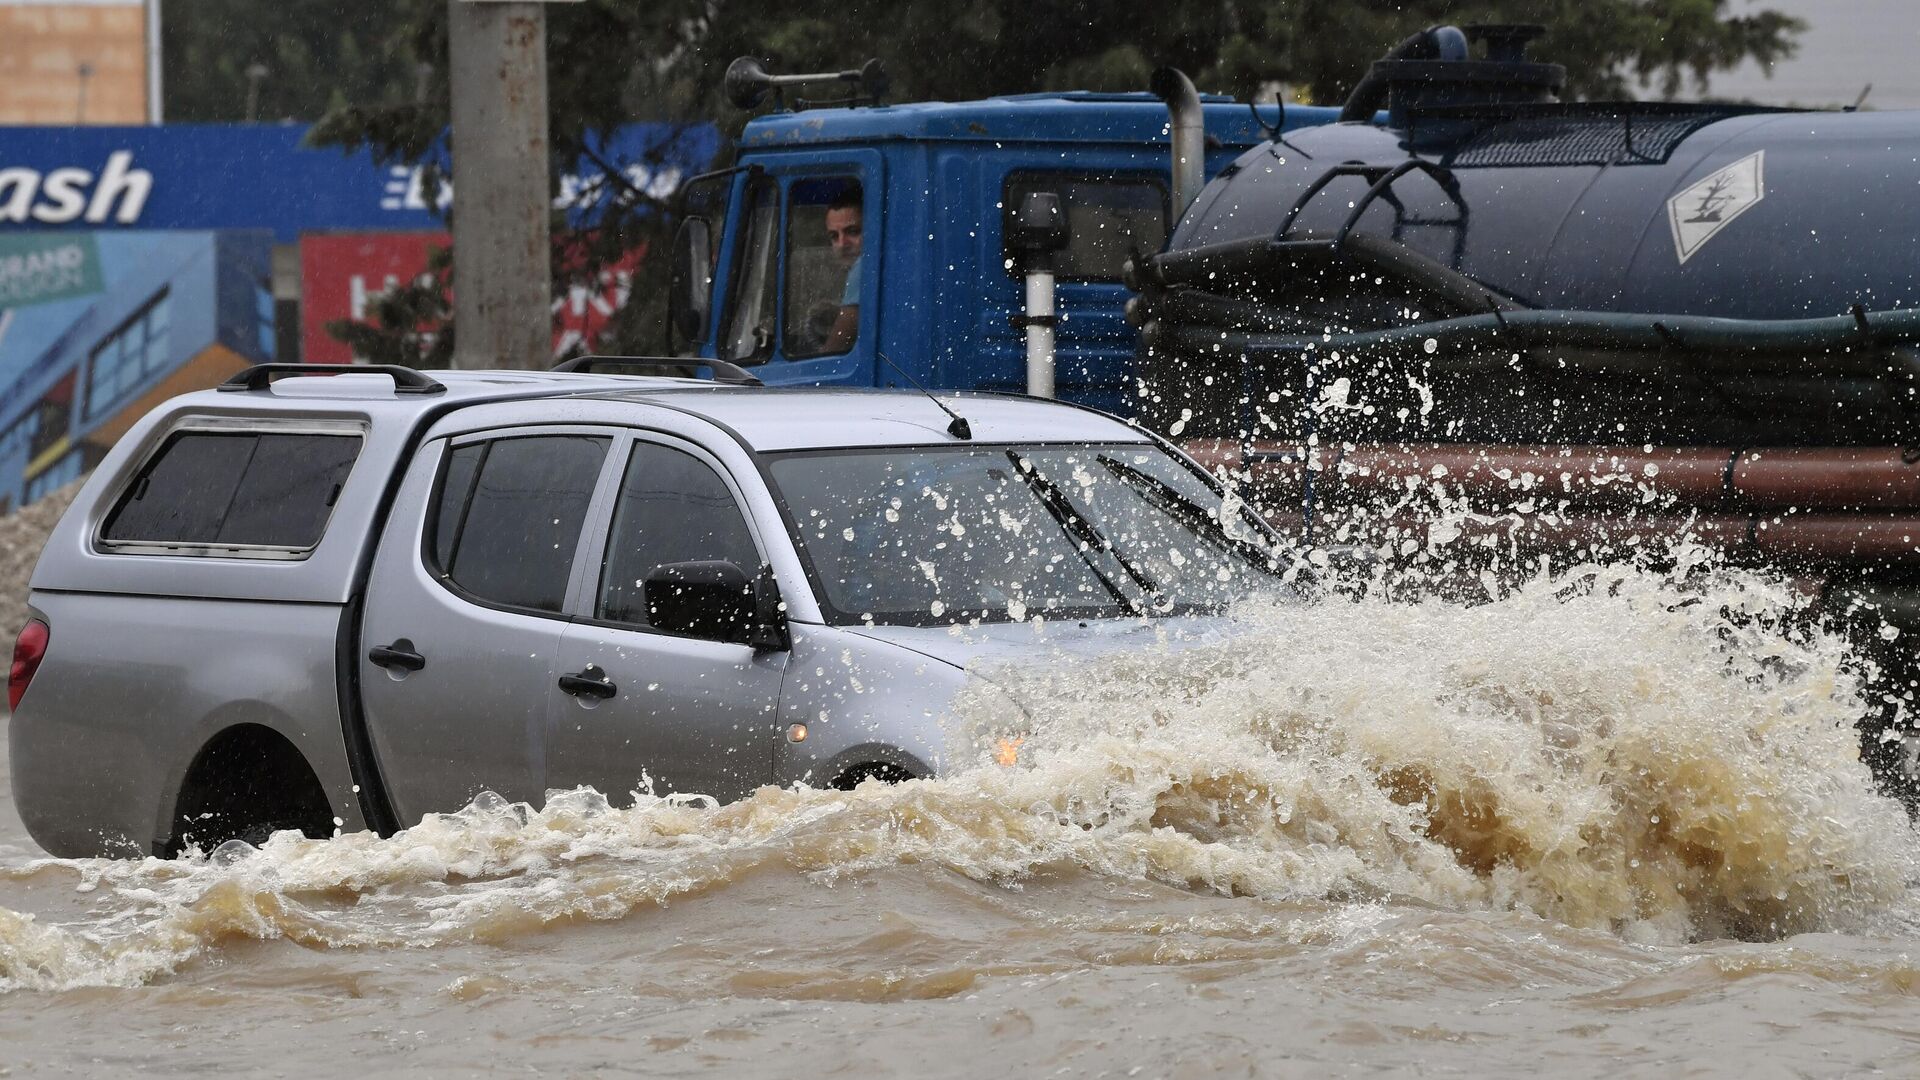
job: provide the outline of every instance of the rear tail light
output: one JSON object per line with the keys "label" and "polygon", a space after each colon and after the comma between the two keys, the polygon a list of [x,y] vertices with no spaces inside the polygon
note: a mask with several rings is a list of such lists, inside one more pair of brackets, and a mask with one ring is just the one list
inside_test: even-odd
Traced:
{"label": "rear tail light", "polygon": [[9,678],[8,691],[9,709],[16,709],[44,656],[49,639],[49,627],[45,622],[35,619],[28,622],[19,634],[15,644]]}

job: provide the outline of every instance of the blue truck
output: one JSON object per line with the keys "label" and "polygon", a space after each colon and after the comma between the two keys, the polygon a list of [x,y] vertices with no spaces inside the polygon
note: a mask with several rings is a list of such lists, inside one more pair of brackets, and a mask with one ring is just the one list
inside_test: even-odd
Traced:
{"label": "blue truck", "polygon": [[[1021,392],[1027,388],[1022,259],[1011,242],[1015,216],[1032,193],[1057,195],[1065,232],[1053,257],[1057,397],[1128,415],[1137,332],[1125,322],[1122,271],[1129,255],[1160,252],[1178,218],[1170,178],[1170,110],[1154,94],[1067,92],[1018,95],[971,102],[861,105],[773,112],[747,123],[733,168],[695,178],[684,187],[672,320],[682,352],[741,364],[767,383],[897,387],[911,379],[935,388]],[[1205,130],[1204,172],[1211,178],[1278,130],[1327,123],[1338,109],[1249,104],[1210,94],[1199,99]],[[857,217],[863,232],[852,252],[839,225]]]}

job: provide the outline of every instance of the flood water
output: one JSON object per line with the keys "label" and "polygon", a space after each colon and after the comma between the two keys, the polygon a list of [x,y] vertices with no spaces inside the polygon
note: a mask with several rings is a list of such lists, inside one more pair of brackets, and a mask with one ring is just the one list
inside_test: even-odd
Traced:
{"label": "flood water", "polygon": [[1778,629],[1789,594],[1753,579],[1675,582],[1650,574],[1589,570],[1473,607],[1337,599],[1242,611],[1230,631],[1106,661],[1050,658],[1038,629],[1032,666],[994,673],[1002,690],[965,706],[984,747],[1023,735],[1012,766],[994,758],[945,779],[843,793],[770,790],[720,809],[649,799],[615,810],[587,792],[556,796],[540,812],[482,801],[387,840],[360,835],[166,862],[49,861],[39,856],[0,792],[0,1073],[243,1070],[295,1074],[637,1071],[660,1075],[1061,1076],[1575,1075],[1910,1076],[1920,1072],[1920,848],[1900,807],[1873,792],[1851,729],[1863,692],[1839,640]]}

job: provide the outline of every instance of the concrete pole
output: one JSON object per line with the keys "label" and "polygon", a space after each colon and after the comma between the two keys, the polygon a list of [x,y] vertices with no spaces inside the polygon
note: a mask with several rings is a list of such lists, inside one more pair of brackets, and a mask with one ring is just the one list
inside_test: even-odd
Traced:
{"label": "concrete pole", "polygon": [[545,12],[540,2],[448,0],[454,202],[452,216],[456,368],[546,368],[551,352],[549,238],[548,133]]}
{"label": "concrete pole", "polygon": [[147,59],[147,111],[149,124],[158,125],[163,122],[162,94],[162,51],[161,0],[147,0],[147,39],[146,43]]}

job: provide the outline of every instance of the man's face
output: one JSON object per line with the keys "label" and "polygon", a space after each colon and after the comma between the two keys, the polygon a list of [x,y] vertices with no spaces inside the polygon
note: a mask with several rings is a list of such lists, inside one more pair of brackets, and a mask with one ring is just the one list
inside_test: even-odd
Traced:
{"label": "man's face", "polygon": [[829,241],[838,259],[844,264],[850,265],[862,253],[863,213],[859,207],[831,208],[827,211],[825,222]]}

